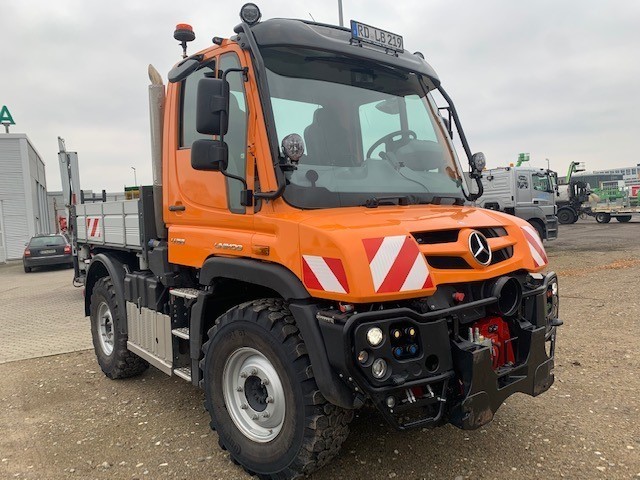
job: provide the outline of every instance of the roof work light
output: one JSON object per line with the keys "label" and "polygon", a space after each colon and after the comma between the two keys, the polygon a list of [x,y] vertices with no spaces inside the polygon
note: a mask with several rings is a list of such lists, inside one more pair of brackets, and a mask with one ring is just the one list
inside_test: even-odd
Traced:
{"label": "roof work light", "polygon": [[256,4],[252,3],[245,3],[241,8],[240,14],[240,18],[249,25],[252,26],[259,22],[260,18],[261,18],[261,14],[260,10]]}

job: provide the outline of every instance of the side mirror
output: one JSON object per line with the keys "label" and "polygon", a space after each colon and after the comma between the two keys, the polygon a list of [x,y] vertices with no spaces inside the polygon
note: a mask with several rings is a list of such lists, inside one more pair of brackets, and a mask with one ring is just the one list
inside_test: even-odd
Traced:
{"label": "side mirror", "polygon": [[200,134],[217,135],[226,135],[228,126],[229,98],[229,84],[226,80],[211,78],[204,78],[198,81],[197,91],[196,124],[196,129]]}
{"label": "side mirror", "polygon": [[224,141],[216,140],[201,139],[193,142],[191,149],[191,164],[193,169],[205,171],[226,171],[228,164],[228,149],[227,145]]}

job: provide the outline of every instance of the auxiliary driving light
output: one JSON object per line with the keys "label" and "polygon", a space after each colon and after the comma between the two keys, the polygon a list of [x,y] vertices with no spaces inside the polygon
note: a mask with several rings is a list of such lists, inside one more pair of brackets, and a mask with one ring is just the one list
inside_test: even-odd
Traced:
{"label": "auxiliary driving light", "polygon": [[392,409],[393,408],[395,407],[396,401],[394,397],[393,396],[389,396],[388,398],[387,396],[386,402],[387,406]]}
{"label": "auxiliary driving light", "polygon": [[261,17],[261,13],[257,5],[253,3],[245,3],[241,8],[240,14],[240,18],[250,26],[255,25],[259,21]]}
{"label": "auxiliary driving light", "polygon": [[372,365],[372,373],[375,378],[380,379],[386,375],[387,371],[387,364],[385,360],[380,358],[374,361]]}
{"label": "auxiliary driving light", "polygon": [[368,330],[366,336],[368,341],[371,346],[375,347],[381,344],[383,339],[383,334],[382,330],[378,327],[373,327]]}

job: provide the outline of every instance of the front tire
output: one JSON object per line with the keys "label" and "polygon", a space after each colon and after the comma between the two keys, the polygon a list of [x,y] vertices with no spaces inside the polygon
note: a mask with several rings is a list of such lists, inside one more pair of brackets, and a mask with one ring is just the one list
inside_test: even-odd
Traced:
{"label": "front tire", "polygon": [[338,453],[348,434],[348,424],[353,417],[353,411],[342,409],[327,402],[319,391],[312,370],[306,348],[291,313],[282,299],[263,299],[236,306],[217,319],[215,326],[208,331],[209,339],[203,347],[205,356],[201,363],[204,375],[205,404],[211,416],[211,427],[218,432],[220,446],[229,451],[232,458],[250,473],[267,480],[296,478],[309,473],[324,465]]}
{"label": "front tire", "polygon": [[537,221],[530,221],[529,223],[535,228],[537,233],[541,240],[542,241],[544,241],[546,237],[545,234],[545,229],[541,222]]}
{"label": "front tire", "polygon": [[98,363],[106,376],[112,379],[126,378],[139,375],[149,367],[147,362],[131,352],[127,350],[128,334],[120,332],[125,320],[124,310],[117,302],[115,290],[111,277],[103,277],[96,282],[92,290],[90,309],[91,329],[94,348]]}
{"label": "front tire", "polygon": [[572,224],[576,222],[577,216],[573,210],[569,208],[562,208],[557,212],[557,217],[560,224]]}

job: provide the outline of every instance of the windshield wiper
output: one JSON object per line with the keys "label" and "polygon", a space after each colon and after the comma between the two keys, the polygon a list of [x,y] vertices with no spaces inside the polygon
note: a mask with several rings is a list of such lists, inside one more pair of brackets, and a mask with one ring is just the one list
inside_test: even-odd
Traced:
{"label": "windshield wiper", "polygon": [[453,200],[453,204],[451,205],[464,205],[464,199],[460,197],[451,195],[437,195],[433,197],[431,202],[428,202],[435,205],[439,205],[441,204],[443,199],[449,199]]}
{"label": "windshield wiper", "polygon": [[401,196],[387,196],[377,197],[373,196],[366,200],[364,206],[367,208],[376,208],[382,204],[388,204],[395,205],[394,201],[398,200],[397,201],[397,205],[402,206],[406,206],[410,204],[408,196]]}

